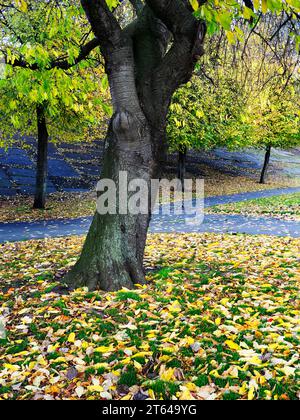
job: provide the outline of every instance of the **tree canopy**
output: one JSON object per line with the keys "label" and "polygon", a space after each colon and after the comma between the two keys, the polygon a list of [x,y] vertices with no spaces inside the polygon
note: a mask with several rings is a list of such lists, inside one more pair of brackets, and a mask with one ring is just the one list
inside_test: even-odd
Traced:
{"label": "tree canopy", "polygon": [[277,15],[258,16],[255,26],[247,26],[241,21],[238,29],[243,30],[244,36],[233,45],[224,28],[211,38],[207,53],[200,61],[192,81],[178,90],[175,94],[170,108],[168,132],[171,149],[192,148],[210,148],[218,146],[225,146],[230,149],[249,147],[265,147],[270,144],[274,147],[288,148],[299,144],[299,71],[300,57],[296,40],[287,29],[282,34],[276,30],[287,20],[282,12]]}
{"label": "tree canopy", "polygon": [[[88,130],[91,138],[93,128],[99,126],[103,120],[104,112],[111,113],[110,109],[107,103],[106,79],[101,62],[101,56],[95,52],[91,55],[92,51],[98,44],[86,29],[87,23],[82,9],[78,7],[78,2],[67,1],[62,4],[54,1],[48,1],[46,10],[44,1],[22,1],[6,6],[2,5],[0,17],[0,28],[2,36],[0,43],[0,49],[7,63],[0,82],[1,97],[0,110],[2,140],[7,139],[13,131],[12,127],[24,134],[36,134],[36,126],[35,122],[36,115],[35,110],[36,106],[42,106],[47,120],[52,138],[79,139],[83,136],[84,131]],[[98,81],[103,80],[102,84]]]}

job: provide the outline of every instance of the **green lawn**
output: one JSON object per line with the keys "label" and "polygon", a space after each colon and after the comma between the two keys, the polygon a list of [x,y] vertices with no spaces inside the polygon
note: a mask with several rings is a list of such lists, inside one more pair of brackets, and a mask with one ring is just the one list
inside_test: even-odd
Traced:
{"label": "green lawn", "polygon": [[300,220],[300,192],[295,194],[285,195],[281,196],[251,200],[243,202],[211,207],[208,211],[209,213],[234,214],[241,214],[257,216],[257,215],[283,218],[295,220]]}

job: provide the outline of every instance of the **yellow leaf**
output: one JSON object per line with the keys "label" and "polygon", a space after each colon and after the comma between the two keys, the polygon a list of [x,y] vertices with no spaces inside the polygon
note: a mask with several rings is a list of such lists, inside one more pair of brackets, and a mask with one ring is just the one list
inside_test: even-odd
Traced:
{"label": "yellow leaf", "polygon": [[142,371],[143,367],[141,364],[134,360],[134,365],[138,372]]}
{"label": "yellow leaf", "polygon": [[221,318],[217,318],[215,321],[215,324],[218,326],[220,326],[222,321]]}
{"label": "yellow leaf", "polygon": [[13,372],[17,371],[21,368],[17,365],[5,364],[3,364],[4,368],[5,368]]}
{"label": "yellow leaf", "polygon": [[253,400],[255,395],[255,389],[256,388],[252,387],[249,389],[248,396],[248,400]]}
{"label": "yellow leaf", "polygon": [[174,380],[175,380],[174,375],[174,368],[170,368],[166,370],[164,366],[163,365],[160,374],[160,379],[168,382]]}
{"label": "yellow leaf", "polygon": [[251,358],[250,363],[254,365],[260,365],[262,364],[262,360],[257,356],[253,356],[255,357]]}
{"label": "yellow leaf", "polygon": [[91,392],[101,392],[105,389],[102,386],[98,385],[91,385],[93,386],[88,386],[87,390],[88,389]]}
{"label": "yellow leaf", "polygon": [[38,356],[37,361],[40,365],[45,366],[47,366],[48,363],[43,356],[39,355],[41,356]]}
{"label": "yellow leaf", "polygon": [[132,358],[141,357],[149,356],[152,355],[152,352],[148,352],[144,351],[146,352],[139,352],[133,355]]}
{"label": "yellow leaf", "polygon": [[130,393],[121,398],[121,400],[131,400],[132,395]]}
{"label": "yellow leaf", "polygon": [[226,306],[229,301],[229,299],[228,298],[224,298],[219,302],[224,306]]}
{"label": "yellow leaf", "polygon": [[197,11],[199,9],[199,5],[198,0],[190,0],[190,3],[194,11]]}
{"label": "yellow leaf", "polygon": [[189,382],[185,384],[185,386],[188,390],[193,392],[197,391],[197,387],[194,383],[190,382]]}
{"label": "yellow leaf", "polygon": [[239,394],[241,395],[245,395],[247,391],[248,387],[247,383],[245,382],[243,382],[243,383],[239,390]]}
{"label": "yellow leaf", "polygon": [[177,300],[175,301],[170,305],[168,306],[168,310],[171,312],[177,312],[177,313],[181,311],[181,306],[180,304]]}
{"label": "yellow leaf", "polygon": [[179,399],[180,400],[195,400],[195,399],[187,388],[180,394]]}
{"label": "yellow leaf", "polygon": [[24,0],[18,0],[17,2],[19,9],[23,12],[27,12],[28,8],[27,2]]}
{"label": "yellow leaf", "polygon": [[231,340],[228,340],[224,343],[232,350],[239,350],[241,349],[240,346]]}
{"label": "yellow leaf", "polygon": [[236,40],[235,35],[232,31],[227,31],[226,34],[228,40],[230,44],[235,44]]}
{"label": "yellow leaf", "polygon": [[157,399],[156,398],[154,391],[151,389],[149,389],[148,393],[150,398],[153,400]]}
{"label": "yellow leaf", "polygon": [[187,337],[186,340],[187,340],[187,344],[190,345],[194,344],[195,342],[195,340],[191,337]]}
{"label": "yellow leaf", "polygon": [[254,15],[251,9],[247,7],[245,7],[243,15],[244,15],[244,18],[248,20]]}
{"label": "yellow leaf", "polygon": [[71,332],[68,338],[68,342],[73,343],[75,342],[75,333],[72,332],[72,334]]}
{"label": "yellow leaf", "polygon": [[112,352],[114,350],[114,346],[108,346],[110,347],[105,346],[101,346],[97,348],[94,351],[98,353],[105,353]]}
{"label": "yellow leaf", "polygon": [[258,10],[260,5],[260,0],[253,0],[253,2],[255,10]]}

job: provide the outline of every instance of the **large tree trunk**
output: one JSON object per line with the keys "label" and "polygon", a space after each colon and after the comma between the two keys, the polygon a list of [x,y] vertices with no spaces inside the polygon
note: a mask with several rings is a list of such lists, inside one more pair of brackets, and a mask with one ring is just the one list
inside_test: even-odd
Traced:
{"label": "large tree trunk", "polygon": [[[102,179],[113,180],[117,188],[117,214],[108,214],[102,215],[96,212],[80,258],[76,265],[64,280],[73,288],[85,286],[92,290],[99,288],[103,290],[117,290],[123,287],[133,288],[135,284],[145,284],[145,277],[143,266],[143,259],[151,213],[150,208],[148,213],[136,215],[126,212],[126,208],[121,211],[118,199],[120,193],[124,193],[123,186],[120,186],[119,177],[120,172],[126,172],[128,177],[128,183],[135,179],[141,179],[147,182],[149,194],[146,200],[150,202],[151,196],[150,180],[154,173],[155,168],[150,140],[150,133],[144,128],[143,139],[140,132],[136,130],[138,122],[126,114],[116,114],[111,121],[106,141],[106,148],[103,166]],[[124,119],[130,122],[124,132]],[[128,196],[128,202],[134,193],[130,192]],[[128,142],[128,135],[131,136],[132,141]],[[122,207],[129,203],[121,202]]]}
{"label": "large tree trunk", "polygon": [[45,208],[47,188],[48,161],[48,142],[49,138],[44,110],[42,106],[37,106],[36,112],[37,114],[38,143],[37,159],[36,172],[36,184],[34,202],[33,208],[38,209],[43,209]]}
{"label": "large tree trunk", "polygon": [[260,184],[265,184],[266,182],[266,177],[270,161],[271,153],[271,149],[272,149],[270,145],[268,145],[266,149],[265,157],[264,162],[263,168],[261,174],[260,180]]}
{"label": "large tree trunk", "polygon": [[[151,217],[151,179],[159,177],[158,169],[166,147],[166,119],[172,95],[179,86],[189,80],[198,57],[203,53],[203,42],[206,30],[205,25],[195,19],[189,5],[180,1],[146,0],[145,5],[141,1],[137,19],[125,29],[121,29],[113,14],[109,11],[105,0],[81,1],[93,30],[100,43],[106,66],[110,87],[114,112],[107,135],[102,179],[113,180],[119,193],[123,193],[124,187],[119,184],[119,174],[126,172],[129,182],[135,179],[143,180],[148,187],[148,197],[149,203],[146,214],[134,214],[130,211],[124,212],[122,203],[118,205],[116,214],[95,214],[93,221],[78,262],[62,281],[73,287],[87,286],[92,290],[99,288],[105,290],[117,290],[123,287],[132,288],[137,283],[141,284],[145,282],[143,259],[148,229]],[[171,34],[174,42],[170,47]]]}

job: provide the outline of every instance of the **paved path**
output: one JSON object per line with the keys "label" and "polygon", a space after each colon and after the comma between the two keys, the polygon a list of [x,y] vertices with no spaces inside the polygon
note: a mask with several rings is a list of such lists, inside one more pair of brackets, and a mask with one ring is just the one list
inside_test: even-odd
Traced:
{"label": "paved path", "polygon": [[[168,215],[164,214],[155,214],[150,227],[150,232],[178,232],[176,233],[196,232],[241,233],[259,235],[264,234],[268,235],[283,236],[300,237],[300,222],[283,220],[274,218],[248,217],[240,215],[206,215],[204,219],[203,223],[191,223],[194,219],[188,216],[172,214]],[[74,219],[30,222],[0,223],[0,243],[33,239],[40,239],[50,237],[60,237],[86,234],[91,223],[92,217]],[[243,201],[256,198],[276,196],[289,193],[300,192],[300,188],[290,188],[238,194],[227,196],[213,197],[205,199],[205,207],[221,204]],[[195,201],[186,203],[185,209],[187,214],[191,214]],[[162,207],[166,211],[166,204]],[[175,205],[175,212],[179,207]]]}
{"label": "paved path", "polygon": [[[210,197],[205,198],[204,207],[210,207],[214,206],[247,201],[250,200],[262,198],[267,198],[271,197],[284,195],[289,194],[300,193],[300,187],[293,187],[289,188],[284,188],[267,190],[241,193],[229,195]],[[191,200],[193,201],[188,201],[185,205],[185,209],[189,210],[197,205],[196,200]],[[175,202],[174,207],[178,209],[178,207]],[[181,204],[178,205],[181,206]]]}
{"label": "paved path", "polygon": [[[262,235],[300,237],[300,222],[290,221],[286,221],[278,219],[254,217],[249,217],[237,215],[206,215],[203,224],[192,223],[188,223],[184,216],[154,216],[150,228],[150,232],[157,233],[187,233],[196,232],[200,233],[204,232],[227,233],[240,233],[256,235]],[[92,218],[82,218],[78,219],[43,222],[20,223],[0,224],[0,243],[9,242],[13,242],[32,239],[40,239],[54,237],[61,237],[86,234],[91,223]]]}

